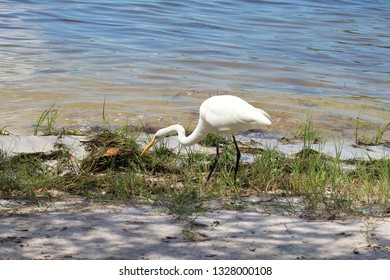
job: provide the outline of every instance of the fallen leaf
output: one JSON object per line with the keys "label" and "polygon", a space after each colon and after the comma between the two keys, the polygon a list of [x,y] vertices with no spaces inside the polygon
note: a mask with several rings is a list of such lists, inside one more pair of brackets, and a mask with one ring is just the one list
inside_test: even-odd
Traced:
{"label": "fallen leaf", "polygon": [[336,218],[336,214],[333,214],[329,216],[328,219],[329,220],[335,220]]}
{"label": "fallen leaf", "polygon": [[198,232],[198,233],[201,237],[208,238],[209,236],[208,235],[204,233]]}
{"label": "fallen leaf", "polygon": [[28,231],[28,229],[26,228],[15,228],[15,231]]}
{"label": "fallen leaf", "polygon": [[67,226],[63,226],[61,227],[56,228],[60,231],[63,231],[69,228]]}
{"label": "fallen leaf", "polygon": [[213,221],[212,224],[212,226],[215,226],[213,227],[218,226],[221,224],[220,222],[216,220],[217,221]]}
{"label": "fallen leaf", "polygon": [[103,156],[106,157],[114,156],[118,154],[119,152],[119,148],[109,148],[105,153]]}
{"label": "fallen leaf", "polygon": [[164,238],[169,239],[177,239],[177,237],[173,236],[167,236]]}
{"label": "fallen leaf", "polygon": [[351,233],[342,232],[340,233],[335,234],[337,235],[344,236],[344,237],[348,237],[354,235]]}

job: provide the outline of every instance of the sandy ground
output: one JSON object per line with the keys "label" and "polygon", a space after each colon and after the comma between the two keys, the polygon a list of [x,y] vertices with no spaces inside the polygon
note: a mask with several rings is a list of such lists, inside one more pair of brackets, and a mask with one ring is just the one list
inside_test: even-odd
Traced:
{"label": "sandy ground", "polygon": [[[237,211],[215,210],[197,216],[190,231],[188,231],[188,223],[178,221],[175,216],[167,214],[166,209],[152,206],[102,205],[86,204],[53,206],[28,206],[4,200],[1,202],[0,223],[0,259],[181,259],[335,259],[390,259],[390,218],[349,219],[337,220],[319,220],[297,217],[281,214],[270,214],[255,208]],[[195,237],[196,241],[188,240],[189,236]]]}

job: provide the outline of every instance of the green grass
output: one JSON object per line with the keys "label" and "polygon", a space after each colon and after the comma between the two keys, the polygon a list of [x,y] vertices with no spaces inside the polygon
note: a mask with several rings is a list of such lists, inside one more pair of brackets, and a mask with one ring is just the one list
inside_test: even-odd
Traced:
{"label": "green grass", "polygon": [[[34,136],[38,135],[39,132],[43,133],[43,135],[52,135],[56,133],[56,131],[55,127],[56,121],[59,115],[59,111],[60,110],[55,107],[55,103],[53,103],[50,108],[43,111],[37,120],[35,124],[34,131]],[[46,125],[43,124],[46,123]]]}
{"label": "green grass", "polygon": [[377,129],[376,127],[375,135],[373,136],[367,135],[367,134],[366,130],[361,133],[361,128],[363,123],[363,119],[359,116],[356,118],[355,123],[355,142],[358,146],[359,145],[371,146],[384,144],[387,141],[383,139],[383,137],[386,131],[390,129],[390,122],[383,122]]}
{"label": "green grass", "polygon": [[[50,190],[55,189],[66,194],[82,196],[95,201],[129,201],[133,199],[150,200],[166,206],[181,218],[205,210],[204,201],[230,198],[234,202],[240,197],[276,193],[281,196],[305,196],[307,212],[328,215],[344,213],[357,213],[369,205],[379,205],[385,211],[389,207],[390,189],[390,159],[363,161],[359,160],[344,162],[338,158],[328,158],[319,153],[300,153],[293,157],[289,157],[281,153],[276,149],[267,149],[257,154],[252,164],[241,164],[237,182],[233,182],[232,173],[235,158],[234,150],[227,145],[223,152],[213,180],[206,184],[205,179],[212,156],[200,154],[180,155],[174,154],[163,145],[153,150],[144,157],[139,156],[141,149],[134,137],[105,132],[94,137],[90,143],[91,154],[80,164],[79,168],[73,168],[67,175],[61,176],[65,169],[69,169],[71,155],[65,151],[47,155],[39,154],[8,157],[2,155],[0,173],[0,193],[2,198],[25,197],[36,199],[40,197],[50,198]],[[119,154],[112,157],[103,157],[104,152],[111,147],[119,147]],[[59,164],[50,168],[45,164],[49,160],[56,160]],[[349,164],[353,169],[343,170],[342,164]]]}
{"label": "green grass", "polygon": [[312,144],[319,144],[325,142],[325,136],[323,132],[320,132],[314,129],[314,124],[312,120],[312,114],[310,113],[304,118],[299,121],[295,129],[290,133],[282,137],[279,141],[283,143],[294,143],[298,141],[303,141],[303,149],[306,150],[311,148]]}
{"label": "green grass", "polygon": [[[256,159],[250,164],[241,163],[236,183],[233,179],[233,171],[236,158],[234,146],[230,138],[221,139],[221,152],[220,159],[210,182],[205,182],[211,162],[214,156],[192,152],[175,154],[164,143],[152,149],[140,158],[141,148],[137,141],[140,132],[128,127],[113,129],[106,123],[108,129],[93,136],[87,144],[91,154],[80,163],[76,163],[68,151],[62,150],[48,154],[19,155],[10,157],[0,153],[0,198],[28,198],[32,200],[51,199],[61,199],[69,195],[80,196],[92,201],[129,202],[136,200],[166,206],[171,213],[184,220],[208,209],[209,202],[215,200],[223,202],[227,209],[239,209],[243,206],[242,199],[252,195],[258,196],[271,195],[276,199],[303,198],[303,215],[335,216],[349,214],[359,215],[374,207],[385,213],[389,211],[390,185],[390,158],[378,160],[341,160],[339,156],[331,158],[311,149],[312,144],[325,141],[321,134],[316,131],[309,116],[298,125],[295,135],[304,143],[303,152],[289,157],[275,148],[259,149],[251,151]],[[52,132],[58,112],[54,105],[39,118],[36,128],[44,134]],[[203,144],[211,146],[215,144],[215,135],[209,135]],[[112,156],[105,156],[106,151],[112,148],[118,149],[118,153]],[[387,124],[379,129],[380,133],[375,138],[382,139],[384,130],[389,128]],[[343,147],[334,145],[338,155]],[[288,211],[296,213],[290,204]],[[54,190],[63,195],[53,196]],[[103,119],[108,119],[104,110]],[[48,125],[43,128],[44,121]],[[48,161],[56,164],[48,165]]]}
{"label": "green grass", "polygon": [[2,126],[4,127],[0,127],[0,135],[9,135],[10,133],[7,129],[7,127],[10,127],[8,126]]}
{"label": "green grass", "polygon": [[111,127],[109,117],[106,110],[106,102],[104,98],[104,100],[102,110],[102,118],[103,126],[105,129],[106,130],[111,132]]}

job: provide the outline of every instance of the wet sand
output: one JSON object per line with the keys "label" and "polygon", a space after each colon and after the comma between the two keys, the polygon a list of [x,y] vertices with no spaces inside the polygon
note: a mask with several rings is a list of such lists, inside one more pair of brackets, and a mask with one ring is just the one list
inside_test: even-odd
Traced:
{"label": "wet sand", "polygon": [[[139,127],[145,126],[157,129],[171,124],[180,123],[190,131],[194,129],[198,120],[198,112],[200,104],[211,95],[224,93],[215,93],[196,91],[180,91],[174,94],[168,93],[156,99],[156,93],[145,91],[137,94],[141,96],[136,100],[131,99],[115,100],[89,100],[75,102],[71,100],[54,99],[47,98],[46,92],[41,95],[42,100],[34,101],[35,106],[27,110],[17,110],[24,104],[13,104],[12,100],[0,97],[3,106],[0,111],[1,120],[0,127],[5,125],[7,130],[13,134],[22,136],[31,135],[36,121],[45,109],[49,109],[55,100],[56,107],[60,113],[56,121],[56,127],[68,127],[80,129],[104,125],[102,114],[104,101],[106,105],[105,111],[111,126],[116,127],[127,125]],[[291,135],[297,128],[299,122],[310,117],[314,125],[314,129],[321,132],[327,139],[344,138],[352,139],[355,137],[356,119],[361,118],[360,134],[374,135],[381,125],[390,119],[390,112],[386,105],[377,100],[370,98],[365,100],[357,99],[324,98],[295,94],[266,93],[262,94],[228,93],[239,96],[255,106],[263,109],[271,115],[273,122],[271,127],[263,128],[269,137],[278,138]],[[390,138],[390,131],[386,131],[384,138]],[[24,101],[31,104],[32,100],[27,100]],[[117,94],[124,94],[122,91]]]}

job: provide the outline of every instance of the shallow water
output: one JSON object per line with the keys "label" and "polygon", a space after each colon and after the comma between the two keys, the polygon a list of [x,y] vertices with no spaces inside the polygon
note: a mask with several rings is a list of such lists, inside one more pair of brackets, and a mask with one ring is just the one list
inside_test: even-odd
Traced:
{"label": "shallow water", "polygon": [[354,121],[359,114],[369,122],[379,125],[390,118],[390,1],[316,1],[302,0],[280,1],[168,1],[132,1],[82,0],[76,1],[14,0],[1,2],[0,10],[0,127],[9,125],[8,130],[28,134],[41,112],[55,102],[60,109],[59,125],[94,125],[102,123],[102,107],[105,99],[111,124],[141,123],[162,126],[176,121],[191,128],[196,122],[198,108],[202,100],[211,95],[226,93],[236,94],[269,112],[273,118],[276,132],[289,129],[303,116],[311,112],[314,120],[329,130],[343,131],[347,128],[352,132]]}

